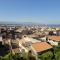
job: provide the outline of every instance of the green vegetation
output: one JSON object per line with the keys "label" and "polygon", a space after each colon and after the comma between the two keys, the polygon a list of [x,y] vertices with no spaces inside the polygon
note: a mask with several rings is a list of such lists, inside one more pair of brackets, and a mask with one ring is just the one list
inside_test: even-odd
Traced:
{"label": "green vegetation", "polygon": [[51,51],[49,51],[43,54],[39,55],[38,54],[38,58],[42,59],[43,60],[52,60],[53,54]]}
{"label": "green vegetation", "polygon": [[56,51],[55,58],[56,60],[60,60],[60,51],[58,51],[57,53]]}
{"label": "green vegetation", "polygon": [[55,46],[53,49],[53,51],[49,51],[44,53],[40,55],[38,55],[38,58],[42,60],[60,60],[60,46]]}
{"label": "green vegetation", "polygon": [[[5,55],[1,56],[0,55],[0,60],[36,60],[36,58],[33,54],[32,56],[32,52],[30,50],[27,54],[24,50],[21,51],[23,52],[18,54],[16,53],[17,54],[10,53],[10,52]],[[58,46],[54,46],[53,50],[45,52],[45,53],[38,55],[38,58],[42,60],[60,60],[60,43]]]}
{"label": "green vegetation", "polygon": [[60,60],[60,45],[54,48],[55,60]]}
{"label": "green vegetation", "polygon": [[0,60],[11,60],[12,58],[11,53],[10,53],[6,55],[2,57],[1,55]]}
{"label": "green vegetation", "polygon": [[[36,60],[35,56],[33,56],[30,52],[28,53],[22,52],[24,53],[16,54],[10,53],[2,57],[3,56],[0,56],[0,60]],[[31,55],[28,55],[29,54]]]}

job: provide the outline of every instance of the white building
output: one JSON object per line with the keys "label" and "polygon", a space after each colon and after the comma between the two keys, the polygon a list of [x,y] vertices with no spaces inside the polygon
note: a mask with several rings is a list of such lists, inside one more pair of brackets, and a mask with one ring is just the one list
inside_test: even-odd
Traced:
{"label": "white building", "polygon": [[48,42],[52,45],[58,46],[58,44],[60,41],[60,36],[48,36]]}

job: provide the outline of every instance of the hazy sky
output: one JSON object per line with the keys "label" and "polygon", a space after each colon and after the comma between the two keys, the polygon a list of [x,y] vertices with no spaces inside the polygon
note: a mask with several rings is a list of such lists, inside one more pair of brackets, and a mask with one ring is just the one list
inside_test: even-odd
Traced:
{"label": "hazy sky", "polygon": [[4,21],[5,23],[5,21],[12,22],[35,22],[49,24],[60,24],[60,0],[0,0],[0,21]]}

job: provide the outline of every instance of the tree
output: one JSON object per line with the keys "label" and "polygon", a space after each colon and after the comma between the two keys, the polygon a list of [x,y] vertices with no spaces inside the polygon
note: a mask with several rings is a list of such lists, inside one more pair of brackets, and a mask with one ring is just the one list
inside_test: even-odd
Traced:
{"label": "tree", "polygon": [[60,60],[60,51],[57,51],[55,54],[55,58],[56,60]]}
{"label": "tree", "polygon": [[55,53],[53,54],[55,54],[55,58],[56,60],[60,60],[60,44],[58,47],[57,45],[54,49]]}
{"label": "tree", "polygon": [[52,60],[53,55],[54,54],[50,51],[47,52],[40,55],[38,55],[38,59],[39,58],[43,60]]}
{"label": "tree", "polygon": [[[11,53],[8,54],[2,57],[1,58],[0,60],[12,60],[12,58]],[[12,55],[13,55],[13,54],[12,53]]]}
{"label": "tree", "polygon": [[36,60],[36,58],[32,53],[32,51],[30,51],[29,50],[28,55],[29,60]]}
{"label": "tree", "polygon": [[2,57],[0,55],[0,60],[2,60]]}

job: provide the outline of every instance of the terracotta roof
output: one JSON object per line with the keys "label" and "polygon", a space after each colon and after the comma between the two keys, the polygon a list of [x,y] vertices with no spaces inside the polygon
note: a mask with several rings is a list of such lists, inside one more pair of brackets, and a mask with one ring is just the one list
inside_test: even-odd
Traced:
{"label": "terracotta roof", "polygon": [[48,39],[58,41],[60,41],[60,36],[48,36]]}
{"label": "terracotta roof", "polygon": [[38,52],[43,52],[44,51],[52,48],[52,46],[46,42],[40,42],[32,44],[33,48]]}

